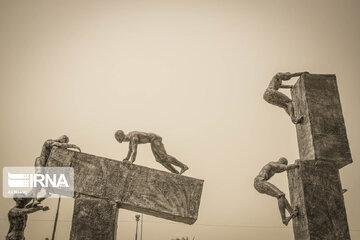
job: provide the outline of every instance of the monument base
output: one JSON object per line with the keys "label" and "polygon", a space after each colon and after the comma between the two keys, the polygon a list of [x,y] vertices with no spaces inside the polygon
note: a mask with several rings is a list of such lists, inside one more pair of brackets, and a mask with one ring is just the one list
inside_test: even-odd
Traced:
{"label": "monument base", "polygon": [[299,215],[293,219],[293,225],[295,240],[350,240],[350,235],[348,225],[344,201],[338,168],[334,163],[327,161],[320,161],[309,160],[311,161],[298,160],[299,168],[288,171],[288,176],[291,204],[294,208],[296,205],[299,209]]}
{"label": "monument base", "polygon": [[83,195],[81,195],[75,198],[74,211],[72,222],[71,232],[70,236],[70,240],[86,240],[99,239],[114,240],[116,239],[118,211],[118,208],[116,202],[104,199],[88,197]]}

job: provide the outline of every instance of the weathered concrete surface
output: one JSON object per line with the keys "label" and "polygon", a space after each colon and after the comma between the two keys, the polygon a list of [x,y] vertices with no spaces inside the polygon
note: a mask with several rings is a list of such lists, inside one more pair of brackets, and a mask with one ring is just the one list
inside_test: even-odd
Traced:
{"label": "weathered concrete surface", "polygon": [[118,211],[117,203],[113,201],[105,200],[107,199],[94,198],[80,195],[75,198],[74,211],[72,222],[72,226],[70,236],[70,240],[83,240],[98,239],[115,240],[116,238]]}
{"label": "weathered concrete surface", "polygon": [[288,170],[288,177],[291,201],[291,206],[299,206],[299,216],[293,219],[293,225],[295,240],[349,240],[350,238],[341,184],[338,170],[334,163],[327,161],[297,161],[301,168]]}
{"label": "weathered concrete surface", "polygon": [[183,223],[192,224],[197,220],[198,213],[203,184],[203,180],[196,179],[132,164],[128,164],[118,161],[83,153],[57,148],[53,148],[47,163],[48,166],[71,166],[74,168],[75,180],[75,193],[78,193],[96,198],[100,198],[118,202],[118,207],[143,213]]}
{"label": "weathered concrete surface", "polygon": [[352,162],[352,160],[343,117],[335,75],[304,74],[293,87],[291,92],[296,116],[304,115],[303,123],[296,125],[300,159],[305,160],[323,160],[336,162],[338,169]]}

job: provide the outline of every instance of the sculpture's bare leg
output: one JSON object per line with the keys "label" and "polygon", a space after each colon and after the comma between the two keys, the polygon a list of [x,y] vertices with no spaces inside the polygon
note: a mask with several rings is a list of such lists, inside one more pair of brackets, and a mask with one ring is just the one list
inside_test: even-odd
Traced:
{"label": "sculpture's bare leg", "polygon": [[[289,221],[293,218],[297,216],[298,212],[296,208],[295,211],[290,205],[288,201],[285,197],[286,196],[281,196],[283,197],[278,198],[278,202],[280,213],[281,214],[282,222],[286,225],[288,225]],[[285,212],[286,209],[289,212],[290,216],[288,217],[286,217]]]}
{"label": "sculpture's bare leg", "polygon": [[303,116],[301,116],[298,118],[296,118],[294,111],[294,107],[292,103],[292,101],[285,104],[288,106],[285,108],[284,108],[288,115],[289,115],[291,119],[294,124],[297,124],[302,122]]}
{"label": "sculpture's bare leg", "polygon": [[292,122],[296,124],[301,122],[302,118],[302,115],[300,118],[296,118],[295,116],[294,109],[292,102],[292,101],[289,97],[282,93],[276,90],[268,88],[265,92],[263,98],[264,96],[264,100],[273,105],[283,108],[290,117],[292,121]]}
{"label": "sculpture's bare leg", "polygon": [[159,160],[161,161],[157,161],[164,166],[166,168],[173,173],[178,174],[180,174],[179,171],[176,170],[171,164],[166,161],[165,161]]}
{"label": "sculpture's bare leg", "polygon": [[291,213],[289,217],[286,217],[286,219],[284,223],[286,226],[288,224],[290,220],[298,216],[298,210],[296,206],[296,209]]}
{"label": "sculpture's bare leg", "polygon": [[167,158],[170,163],[181,168],[180,174],[184,173],[185,171],[189,169],[186,165],[179,161],[174,157],[170,155],[169,154]]}
{"label": "sculpture's bare leg", "polygon": [[285,212],[286,206],[285,197],[283,196],[279,198],[278,197],[278,202],[279,210],[281,215],[282,221],[286,226],[289,223],[286,221],[286,217]]}
{"label": "sculpture's bare leg", "polygon": [[290,215],[291,214],[294,212],[294,211],[290,205],[287,199],[284,197],[285,199],[285,205],[286,209]]}
{"label": "sculpture's bare leg", "polygon": [[170,164],[174,164],[175,166],[184,167],[185,167],[185,168],[182,168],[182,172],[187,167],[179,161],[177,160],[173,157],[167,154],[165,149],[164,146],[160,140],[158,140],[156,141],[151,142],[151,148],[156,161],[163,165],[163,166],[172,172],[177,174],[181,174]]}

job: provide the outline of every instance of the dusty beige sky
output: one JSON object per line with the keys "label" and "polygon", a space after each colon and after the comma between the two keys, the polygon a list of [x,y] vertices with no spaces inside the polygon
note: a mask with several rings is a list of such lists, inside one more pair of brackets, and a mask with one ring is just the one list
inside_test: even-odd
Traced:
{"label": "dusty beige sky", "polygon": [[[344,195],[352,239],[360,239],[360,200],[359,177],[360,133],[358,125],[360,121],[359,95],[360,29],[360,1],[229,1],[225,0],[207,1],[24,1],[0,0],[0,137],[1,166],[32,166],[45,140],[65,134],[85,152],[120,160],[126,155],[127,146],[118,144],[112,136],[117,129],[155,132],[162,136],[167,151],[188,165],[190,169],[185,175],[205,180],[198,222],[191,226],[176,223],[148,216],[144,217],[143,240],[156,240],[186,236],[209,240],[222,239],[232,240],[245,239],[293,239],[292,226],[282,227],[276,200],[256,192],[252,185],[253,179],[264,164],[285,155],[291,162],[298,157],[295,129],[285,112],[263,101],[262,95],[272,76],[279,71],[308,71],[314,73],[336,73],[348,135],[354,163],[341,170],[342,186],[350,190]],[[51,236],[56,200],[49,199],[50,212],[31,214],[26,231],[27,239],[43,239]],[[68,239],[72,213],[72,198],[62,202],[56,239]],[[119,214],[118,239],[133,239],[135,230],[134,212],[121,210]],[[0,198],[0,237],[5,236],[8,229],[7,212],[13,205],[13,200]],[[163,167],[154,161],[149,146],[140,146],[136,163],[158,169]],[[275,177],[272,181],[288,194],[286,173]]]}

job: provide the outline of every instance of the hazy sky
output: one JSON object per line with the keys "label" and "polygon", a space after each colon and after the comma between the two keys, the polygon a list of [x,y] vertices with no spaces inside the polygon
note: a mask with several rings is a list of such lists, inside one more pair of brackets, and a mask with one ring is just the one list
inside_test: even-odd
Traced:
{"label": "hazy sky", "polygon": [[[298,156],[295,128],[284,111],[265,102],[262,95],[273,75],[279,71],[308,71],[314,73],[333,73],[337,75],[341,101],[354,163],[341,170],[342,185],[349,190],[344,196],[352,239],[360,239],[360,196],[359,181],[360,132],[358,124],[360,120],[359,68],[360,58],[360,1],[342,1],[229,1],[225,0],[207,1],[110,1],[0,0],[0,137],[1,166],[32,166],[45,140],[65,134],[85,152],[122,161],[127,152],[127,145],[117,143],[112,135],[117,129],[155,132],[163,137],[163,142],[168,152],[190,167],[185,175],[205,180],[198,221],[190,226],[144,215],[143,240],[169,239],[185,236],[199,240],[227,240],[250,239],[286,240],[293,238],[292,226],[282,226],[276,199],[258,193],[253,187],[253,180],[263,165],[284,155],[292,163]],[[57,200],[48,198],[45,202],[52,210],[30,215],[26,232],[27,239],[43,239],[51,235]],[[62,200],[56,240],[68,239],[71,225],[73,199]],[[118,239],[133,239],[135,231],[135,212],[119,210]],[[162,166],[154,161],[149,145],[140,145],[136,164],[164,170]],[[0,239],[8,232],[7,212],[14,204],[13,200],[0,198]],[[284,191],[289,199],[286,173],[274,177],[271,181]]]}

